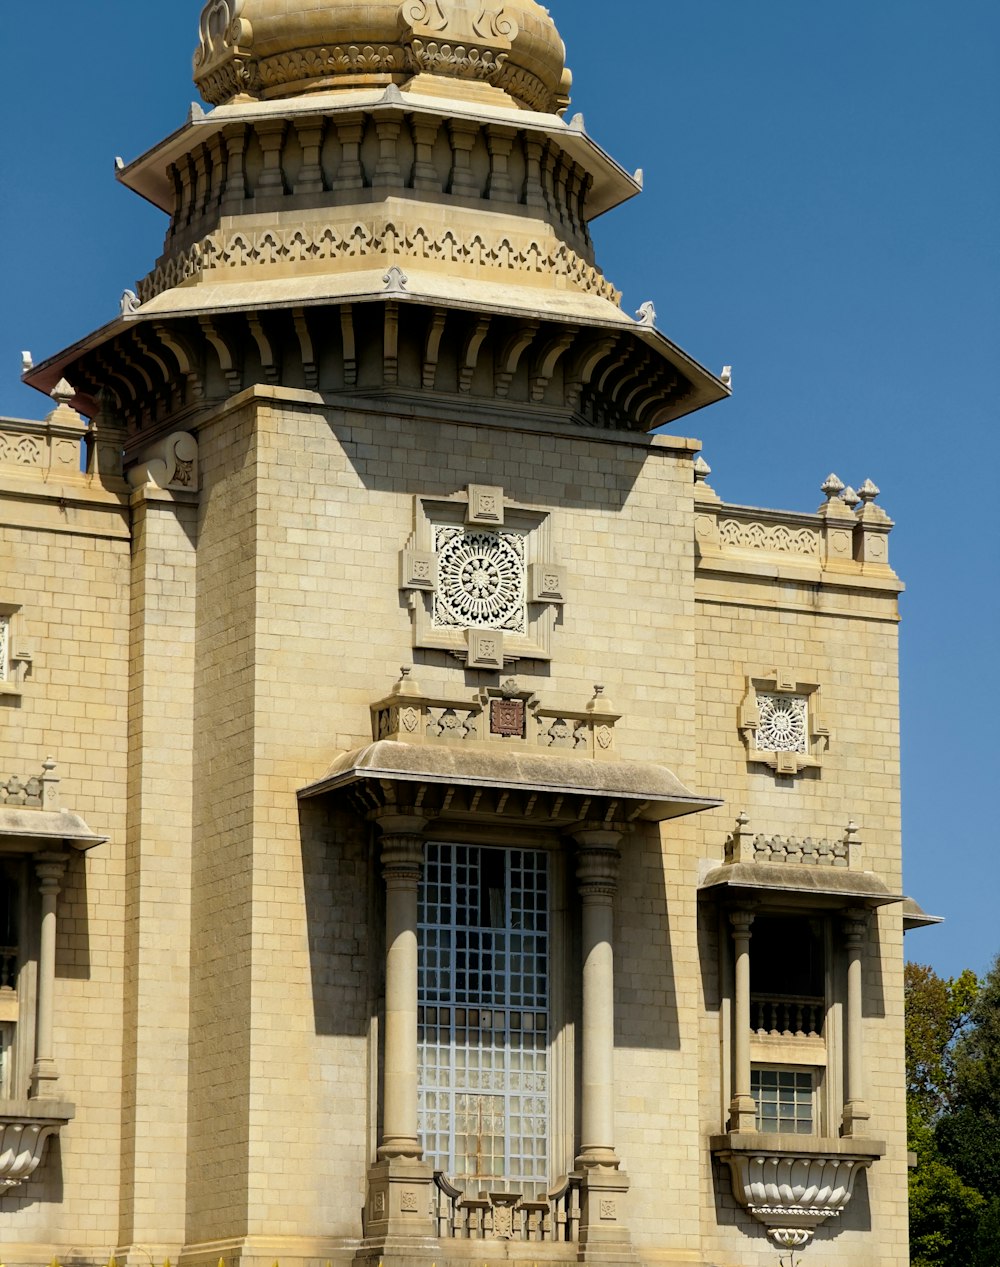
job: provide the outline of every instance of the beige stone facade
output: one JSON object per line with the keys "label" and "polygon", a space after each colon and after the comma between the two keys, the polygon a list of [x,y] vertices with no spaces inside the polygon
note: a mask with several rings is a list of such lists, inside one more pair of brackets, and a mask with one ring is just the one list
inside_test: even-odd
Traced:
{"label": "beige stone facade", "polygon": [[730,390],[658,332],[650,306],[631,318],[595,263],[587,223],[639,190],[563,111],[569,84],[556,27],[534,0],[493,9],[461,0],[367,4],[210,0],[203,11],[195,77],[211,109],[124,170],[121,178],[171,217],[162,255],[111,324],[26,375],[56,402],[45,422],[0,421],[0,707],[4,713],[0,827],[6,917],[0,1002],[3,1069],[0,1242],[6,1267],[61,1261],[191,1265],[590,1261],[761,1267],[790,1247],[843,1267],[901,1267],[907,1261],[901,947],[904,919],[900,852],[895,578],[877,489],[827,481],[815,515],[725,505],[712,489],[687,417]]}

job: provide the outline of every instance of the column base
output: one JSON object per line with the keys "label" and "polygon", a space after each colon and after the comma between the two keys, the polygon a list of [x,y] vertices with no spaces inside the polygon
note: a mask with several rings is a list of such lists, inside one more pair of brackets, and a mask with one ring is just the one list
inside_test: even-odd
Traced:
{"label": "column base", "polygon": [[364,1241],[358,1257],[389,1257],[382,1253],[397,1245],[410,1246],[422,1240],[435,1240],[436,1226],[433,1216],[433,1170],[428,1162],[412,1158],[393,1157],[377,1161],[368,1171],[368,1193],[365,1211]]}
{"label": "column base", "polygon": [[36,1062],[32,1070],[30,1080],[30,1098],[55,1100],[59,1098],[58,1091],[59,1074],[53,1059],[41,1059]]}
{"label": "column base", "polygon": [[864,1101],[856,1100],[847,1102],[844,1109],[841,1134],[845,1137],[867,1137],[870,1118],[870,1109]]}
{"label": "column base", "polygon": [[618,1167],[617,1158],[613,1165],[595,1165],[582,1157],[577,1164],[581,1166],[580,1198],[581,1208],[579,1242],[580,1250],[579,1257],[582,1262],[606,1264],[633,1264],[638,1261],[624,1218],[623,1204],[630,1186],[627,1174]]}
{"label": "column base", "polygon": [[730,1117],[729,1128],[731,1132],[740,1134],[753,1133],[757,1131],[757,1108],[756,1103],[752,1096],[736,1095],[730,1103]]}

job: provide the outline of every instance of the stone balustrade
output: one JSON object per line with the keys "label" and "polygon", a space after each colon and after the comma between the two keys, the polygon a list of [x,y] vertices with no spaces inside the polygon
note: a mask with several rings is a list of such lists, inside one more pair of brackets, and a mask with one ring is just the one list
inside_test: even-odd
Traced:
{"label": "stone balustrade", "polygon": [[894,523],[875,501],[881,490],[868,478],[856,492],[831,474],[821,487],[826,500],[815,513],[785,512],[725,503],[706,482],[711,468],[699,457],[694,464],[695,492],[695,533],[700,565],[710,568],[727,560],[750,566],[767,561],[793,568],[893,577],[889,568],[888,537]]}
{"label": "stone balustrade", "polygon": [[0,418],[0,469],[28,477],[79,476],[82,468],[82,448],[86,427],[71,409],[59,407],[43,421]]}
{"label": "stone balustrade", "polygon": [[750,1029],[759,1036],[782,1037],[788,1038],[820,1037],[822,1034],[826,1005],[822,997],[762,995],[752,994],[750,1000]]}
{"label": "stone balustrade", "polygon": [[725,863],[730,864],[740,863],[781,864],[799,866],[835,867],[853,869],[857,867],[860,849],[857,825],[850,821],[841,837],[832,839],[795,838],[778,835],[752,834],[747,829],[749,818],[741,813],[725,844]]}
{"label": "stone balustrade", "polygon": [[491,688],[461,699],[424,696],[405,668],[392,694],[372,706],[372,732],[374,741],[391,740],[411,744],[463,746],[482,745],[522,748],[529,751],[607,760],[616,758],[614,728],[620,718],[598,685],[590,702],[583,709],[559,709],[543,705],[536,695],[520,689],[515,679],[510,679],[498,689]]}
{"label": "stone balustrade", "polygon": [[438,1236],[443,1239],[512,1241],[532,1243],[577,1243],[579,1239],[580,1208],[580,1178],[575,1175],[566,1176],[553,1192],[542,1198],[526,1198],[519,1194],[482,1192],[477,1195],[468,1195],[453,1185],[440,1170],[434,1173],[435,1218]]}
{"label": "stone balustrade", "polygon": [[41,775],[30,776],[26,779],[16,775],[12,775],[0,780],[0,806],[24,809],[52,810],[56,808],[56,789],[60,780],[55,776],[56,764],[51,757],[44,762]]}

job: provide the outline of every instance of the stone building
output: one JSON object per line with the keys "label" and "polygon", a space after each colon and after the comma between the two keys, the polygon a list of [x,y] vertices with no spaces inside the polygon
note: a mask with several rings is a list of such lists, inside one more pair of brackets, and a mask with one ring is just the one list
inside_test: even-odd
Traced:
{"label": "stone building", "polygon": [[0,420],[1,931],[0,1254],[7,1265],[171,1261],[197,1267],[582,1261],[759,1267],[794,1245],[831,1267],[901,1267],[907,1260],[901,979],[903,926],[926,918],[901,893],[895,578],[877,489],[828,479],[816,514],[726,505],[710,487],[689,416],[730,390],[658,331],[650,304],[632,318],[595,263],[588,224],[640,190],[566,110],[569,78],[554,21],[534,0],[326,0],[210,0],[202,12],[194,79],[210,106],[119,174],[170,218],[162,254],[109,324],[25,373],[55,404],[43,422]]}

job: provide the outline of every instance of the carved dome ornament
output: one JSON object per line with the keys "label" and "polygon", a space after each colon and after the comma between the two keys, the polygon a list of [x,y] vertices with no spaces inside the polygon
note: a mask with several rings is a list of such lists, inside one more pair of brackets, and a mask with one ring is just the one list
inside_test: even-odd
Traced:
{"label": "carved dome ornament", "polygon": [[[214,105],[247,98],[273,99],[329,90],[395,85],[429,93],[441,92],[548,113],[561,113],[568,105],[571,76],[565,65],[565,48],[548,12],[533,0],[510,0],[506,3],[462,0],[373,0],[363,6],[333,0],[320,8],[303,0],[208,0],[201,13],[199,46],[194,55],[194,80],[204,99]],[[434,79],[450,81],[450,86],[433,84]]]}

